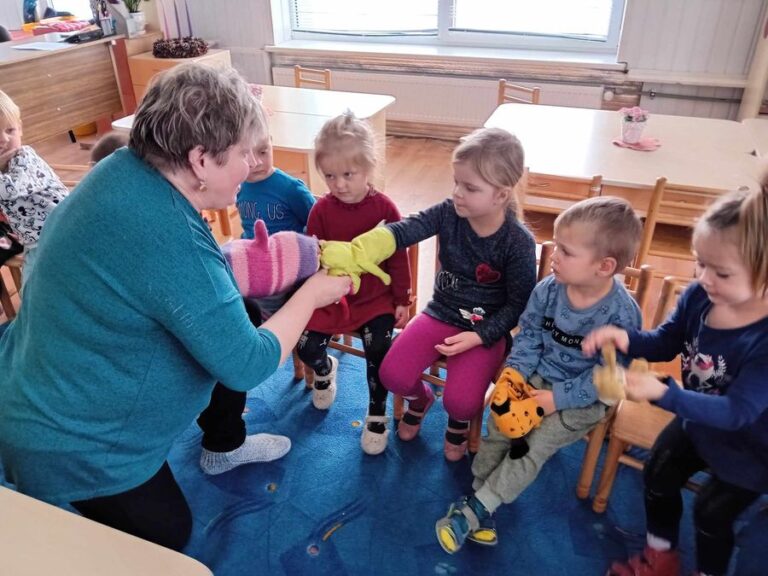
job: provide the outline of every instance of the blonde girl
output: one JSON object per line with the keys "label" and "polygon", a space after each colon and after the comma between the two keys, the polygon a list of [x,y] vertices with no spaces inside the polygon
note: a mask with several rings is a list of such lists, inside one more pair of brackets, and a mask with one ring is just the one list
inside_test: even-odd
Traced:
{"label": "blonde girl", "polygon": [[768,178],[764,178],[760,190],[729,193],[709,208],[694,228],[693,241],[697,279],[681,296],[676,308],[664,324],[652,331],[629,332],[613,327],[600,328],[585,339],[583,347],[586,354],[594,354],[604,343],[612,343],[632,357],[642,357],[652,362],[669,361],[679,354],[682,358],[682,388],[671,377],[661,381],[649,375],[628,375],[627,396],[634,400],[649,400],[677,415],[658,437],[644,471],[647,543],[643,553],[624,564],[615,563],[607,573],[618,576],[679,574],[680,562],[677,550],[679,526],[683,506],[681,492],[690,475],[708,468],[711,474],[694,501],[697,569],[701,575],[713,576],[726,574],[734,543],[733,525],[738,516],[768,488],[768,386],[764,377],[768,371],[768,257]]}
{"label": "blonde girl", "polygon": [[485,391],[505,357],[510,339],[510,331],[517,323],[535,284],[535,242],[519,217],[520,208],[515,189],[523,171],[525,154],[518,139],[502,129],[478,129],[461,142],[453,154],[454,187],[451,198],[399,223],[388,226],[397,248],[403,248],[433,236],[438,236],[440,269],[436,277],[433,296],[423,313],[416,317],[395,341],[381,368],[381,379],[390,391],[408,399],[408,409],[398,427],[398,437],[405,442],[417,437],[424,416],[435,400],[434,392],[421,379],[422,372],[442,355],[447,358],[447,377],[443,402],[449,418],[444,445],[444,456],[451,461],[459,461],[466,452],[469,420],[482,410]]}
{"label": "blonde girl", "polygon": [[[337,359],[327,354],[327,346],[333,334],[355,331],[361,334],[366,358],[369,399],[368,412],[361,439],[363,452],[372,455],[380,454],[386,448],[388,432],[385,412],[387,393],[379,378],[379,366],[390,346],[393,328],[401,328],[407,323],[410,300],[410,272],[405,250],[399,250],[381,265],[391,275],[392,283],[386,286],[377,276],[365,275],[357,292],[347,296],[345,303],[331,305],[316,311],[299,341],[298,356],[316,372],[312,399],[314,407],[321,410],[329,409],[336,396]],[[317,169],[324,177],[329,193],[315,203],[309,215],[306,232],[322,240],[348,241],[384,222],[400,221],[400,214],[394,203],[371,184],[376,165],[376,143],[371,127],[349,111],[325,123],[315,141],[315,159]]]}

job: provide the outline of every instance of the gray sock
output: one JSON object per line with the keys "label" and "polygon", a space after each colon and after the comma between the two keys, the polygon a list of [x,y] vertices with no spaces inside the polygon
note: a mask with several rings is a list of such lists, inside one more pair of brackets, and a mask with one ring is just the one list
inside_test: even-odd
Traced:
{"label": "gray sock", "polygon": [[215,452],[203,449],[201,454],[200,465],[205,473],[211,475],[221,474],[243,464],[272,461],[280,458],[287,454],[291,447],[290,439],[284,436],[261,433],[247,436],[244,443],[235,450],[227,452]]}

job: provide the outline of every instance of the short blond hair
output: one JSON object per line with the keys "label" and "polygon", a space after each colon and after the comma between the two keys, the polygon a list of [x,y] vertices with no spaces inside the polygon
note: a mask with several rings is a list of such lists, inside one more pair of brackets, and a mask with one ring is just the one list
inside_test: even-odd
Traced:
{"label": "short blond hair", "polygon": [[341,156],[370,174],[374,172],[377,162],[376,140],[373,130],[367,121],[357,118],[352,111],[348,110],[342,114],[327,121],[315,138],[315,164],[318,170],[322,171],[320,167],[321,163],[330,157]]}
{"label": "short blond hair", "polygon": [[617,263],[616,272],[620,272],[634,260],[642,234],[642,222],[628,202],[621,198],[609,196],[600,196],[579,201],[568,208],[557,217],[554,224],[555,234],[560,228],[580,224],[588,224],[593,237],[587,242],[595,252],[597,258],[612,257]]}
{"label": "short blond hair", "polygon": [[15,103],[4,91],[0,90],[0,117],[10,124],[13,124],[17,126],[21,126],[21,116],[19,107]]}
{"label": "short blond hair", "polygon": [[518,138],[507,131],[499,128],[483,128],[474,131],[462,139],[459,145],[453,151],[452,161],[468,163],[483,180],[496,188],[508,190],[508,209],[522,222],[522,207],[516,191],[516,187],[524,172],[524,150]]}
{"label": "short blond hair", "polygon": [[755,190],[740,190],[728,193],[714,202],[697,222],[694,228],[693,239],[709,231],[728,232],[733,231],[736,243],[743,260],[751,275],[752,290],[765,296],[768,289],[768,253],[765,248],[768,244],[768,172],[761,177],[760,187]]}
{"label": "short blond hair", "polygon": [[256,139],[267,131],[266,115],[245,81],[233,68],[218,68],[196,63],[184,63],[156,76],[137,110],[130,136],[130,146],[138,156],[159,168],[184,169],[189,167],[188,153],[199,145],[205,152],[211,154],[220,166],[225,162],[227,150],[251,132]]}

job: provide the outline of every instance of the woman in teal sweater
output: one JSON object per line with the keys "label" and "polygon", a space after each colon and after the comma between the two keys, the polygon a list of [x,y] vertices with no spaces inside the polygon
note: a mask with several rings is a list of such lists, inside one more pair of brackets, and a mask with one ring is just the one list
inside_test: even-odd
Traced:
{"label": "woman in teal sweater", "polygon": [[349,280],[316,274],[260,329],[251,324],[230,269],[199,212],[233,205],[239,185],[253,165],[252,142],[266,130],[263,112],[238,74],[189,63],[166,73],[151,86],[136,115],[129,148],[118,151],[94,168],[47,222],[40,242],[37,270],[25,287],[23,307],[0,338],[0,456],[7,476],[23,493],[54,503],[69,503],[90,518],[177,550],[186,544],[191,530],[191,511],[165,460],[174,440],[199,413],[204,433],[202,467],[207,473],[219,473],[244,463],[279,458],[291,447],[287,438],[268,435],[246,437],[241,415],[246,391],[270,376],[293,347],[313,310],[339,300],[349,289]]}

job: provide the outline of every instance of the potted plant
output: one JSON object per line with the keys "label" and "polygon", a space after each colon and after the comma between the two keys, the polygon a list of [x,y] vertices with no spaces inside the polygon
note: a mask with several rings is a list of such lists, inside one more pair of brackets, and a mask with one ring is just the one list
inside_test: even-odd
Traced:
{"label": "potted plant", "polygon": [[648,111],[643,109],[638,106],[621,108],[619,111],[622,116],[622,140],[627,143],[634,144],[638,143],[641,139],[643,131],[649,115]]}

